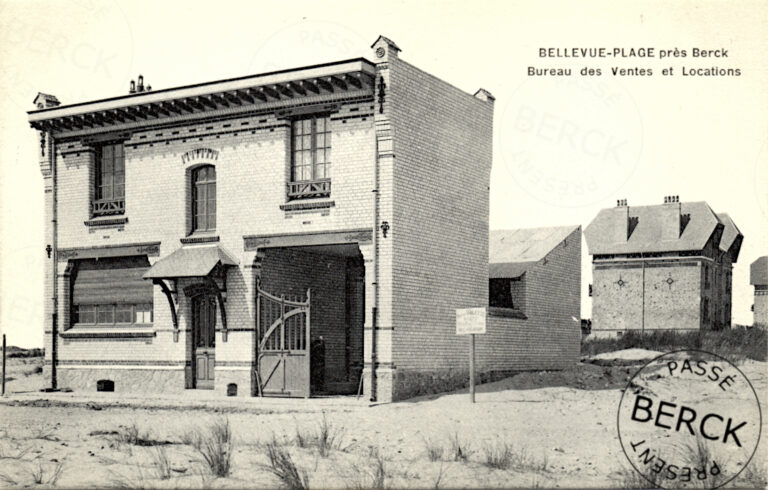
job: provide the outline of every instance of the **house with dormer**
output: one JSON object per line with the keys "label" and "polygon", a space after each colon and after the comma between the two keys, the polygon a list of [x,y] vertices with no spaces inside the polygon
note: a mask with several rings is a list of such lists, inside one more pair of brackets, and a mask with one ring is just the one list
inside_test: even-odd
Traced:
{"label": "house with dormer", "polygon": [[737,261],[744,237],[728,214],[714,212],[706,202],[680,202],[678,196],[667,196],[661,205],[629,206],[625,200],[618,201],[615,208],[602,209],[584,232],[589,251],[592,256],[592,336],[620,335],[628,331],[643,332],[661,330],[691,331],[729,328],[731,324],[733,266]]}
{"label": "house with dormer", "polygon": [[45,375],[52,389],[95,390],[173,393],[191,389],[210,389],[224,396],[292,396],[365,393],[366,398],[385,401],[406,397],[415,385],[465,363],[467,340],[455,335],[455,309],[488,305],[488,194],[492,155],[493,96],[484,89],[469,94],[402,60],[397,44],[382,36],[372,45],[370,59],[359,58],[167,89],[150,89],[141,77],[124,95],[63,105],[55,96],[40,93],[27,117],[39,140],[38,159],[44,182],[47,262],[45,269]]}

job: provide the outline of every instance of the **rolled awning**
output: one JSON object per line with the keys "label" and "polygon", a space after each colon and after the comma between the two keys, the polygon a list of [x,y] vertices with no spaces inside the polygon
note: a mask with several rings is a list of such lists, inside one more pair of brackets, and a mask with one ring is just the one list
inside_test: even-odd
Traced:
{"label": "rolled awning", "polygon": [[143,275],[143,279],[168,279],[186,277],[205,277],[219,264],[226,266],[233,266],[238,264],[238,260],[221,247],[217,245],[212,246],[180,248],[168,256],[158,261]]}

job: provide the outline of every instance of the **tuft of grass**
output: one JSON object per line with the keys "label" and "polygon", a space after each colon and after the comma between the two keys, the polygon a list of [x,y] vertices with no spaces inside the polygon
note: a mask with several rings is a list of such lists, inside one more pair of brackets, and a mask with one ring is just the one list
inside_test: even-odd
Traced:
{"label": "tuft of grass", "polygon": [[482,447],[485,456],[485,460],[483,464],[491,468],[505,470],[509,469],[512,464],[513,454],[513,449],[511,445],[505,442],[500,444],[499,442]]}
{"label": "tuft of grass", "polygon": [[366,490],[371,489],[380,490],[388,488],[386,484],[390,476],[387,468],[385,459],[382,455],[378,447],[370,447],[369,450],[368,458],[358,463],[352,463],[349,474],[345,476],[347,483],[347,488],[353,488],[359,490]]}
{"label": "tuft of grass", "polygon": [[707,351],[721,356],[734,362],[751,359],[765,362],[768,358],[768,330],[759,328],[748,328],[740,326],[718,330],[679,332],[671,330],[656,330],[644,334],[636,331],[628,331],[623,336],[616,338],[588,338],[581,343],[581,355],[588,356],[632,348],[640,348],[665,352],[678,349],[695,349]]}
{"label": "tuft of grass", "polygon": [[44,485],[50,487],[55,486],[63,470],[63,462],[55,462],[52,469],[47,469],[42,462],[38,459],[30,471],[30,475],[34,483],[38,485]]}
{"label": "tuft of grass", "polygon": [[444,465],[441,463],[438,470],[433,486],[434,490],[439,490],[441,484],[446,472]]}
{"label": "tuft of grass", "polygon": [[198,434],[197,438],[199,445],[195,447],[202,456],[210,470],[211,474],[220,477],[225,477],[229,475],[231,470],[231,460],[233,449],[233,442],[231,429],[228,418],[217,420],[213,423],[207,432]]}
{"label": "tuft of grass", "polygon": [[157,478],[164,480],[169,480],[172,476],[171,464],[164,446],[158,446],[153,448],[153,464]]}
{"label": "tuft of grass", "polygon": [[273,440],[267,443],[265,448],[270,465],[266,468],[279,479],[283,487],[294,490],[309,490],[309,478],[306,471],[299,471],[290,454],[286,449],[284,449],[273,435]]}
{"label": "tuft of grass", "polygon": [[328,421],[325,413],[323,413],[323,417],[318,430],[315,444],[321,457],[327,457],[332,450],[341,450],[344,436],[344,430],[336,427]]}
{"label": "tuft of grass", "polygon": [[308,435],[302,432],[298,426],[296,428],[295,440],[297,447],[302,448],[308,448],[311,443],[313,439],[311,435]]}
{"label": "tuft of grass", "polygon": [[121,426],[118,431],[118,440],[123,443],[133,445],[140,445],[141,441],[146,439],[146,435],[141,433],[136,423],[132,422],[129,426]]}
{"label": "tuft of grass", "polygon": [[428,458],[432,462],[440,460],[443,456],[445,449],[443,445],[435,441],[425,438],[424,442]]}
{"label": "tuft of grass", "polygon": [[457,432],[455,432],[450,440],[451,446],[451,453],[454,461],[468,461],[470,456],[474,453],[467,442],[461,440]]}

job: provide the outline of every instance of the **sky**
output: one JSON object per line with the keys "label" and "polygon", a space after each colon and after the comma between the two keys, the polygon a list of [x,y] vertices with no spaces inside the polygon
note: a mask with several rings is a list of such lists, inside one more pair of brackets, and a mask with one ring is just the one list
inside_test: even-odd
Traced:
{"label": "sky", "polygon": [[[164,2],[108,0],[0,0],[0,328],[12,346],[42,346],[44,241],[43,188],[35,150],[39,143],[26,118],[37,92],[53,94],[64,104],[123,95],[140,73],[155,90],[362,56],[372,59],[370,46],[381,33],[397,43],[403,59],[472,94],[481,86],[495,95],[494,160],[491,181],[490,229],[580,224],[585,227],[601,208],[614,206],[617,199],[627,199],[629,205],[661,204],[665,195],[678,195],[681,201],[706,201],[717,212],[728,212],[746,237],[733,276],[733,323],[752,324],[752,289],[749,285],[749,263],[768,252],[768,44],[763,27],[768,24],[768,6],[765,2],[659,1],[514,2],[405,1],[391,2]],[[653,48],[655,57],[565,58],[540,57],[541,48],[597,48]],[[590,318],[590,260],[584,243],[582,317]],[[711,67],[740,70],[740,76],[689,76],[681,72]],[[572,69],[571,77],[528,75],[531,68]],[[612,68],[652,70],[652,76],[613,76]],[[727,50],[727,57],[693,58],[693,49]],[[602,75],[580,75],[581,69],[600,69]],[[672,67],[673,76],[662,75],[663,69]],[[685,59],[673,54],[685,50]]]}

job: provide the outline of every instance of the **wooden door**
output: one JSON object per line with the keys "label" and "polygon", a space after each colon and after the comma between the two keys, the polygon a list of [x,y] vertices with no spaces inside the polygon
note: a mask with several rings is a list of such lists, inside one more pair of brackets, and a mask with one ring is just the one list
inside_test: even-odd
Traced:
{"label": "wooden door", "polygon": [[192,299],[194,347],[194,361],[195,387],[199,389],[214,389],[215,360],[215,338],[216,316],[216,298],[212,295],[201,295]]}

